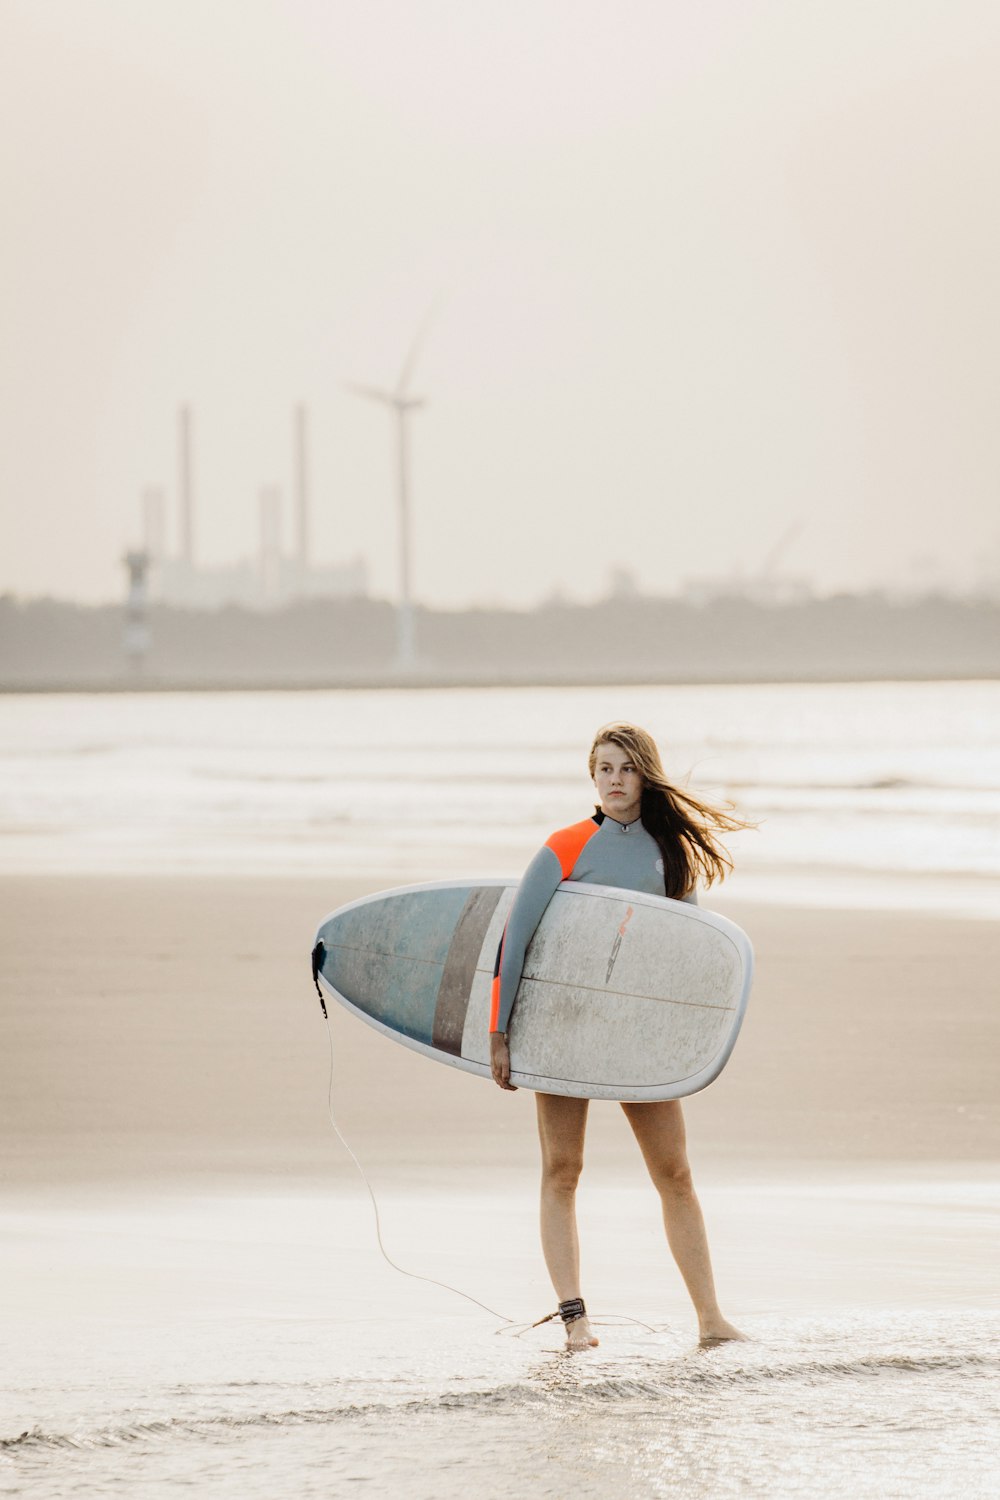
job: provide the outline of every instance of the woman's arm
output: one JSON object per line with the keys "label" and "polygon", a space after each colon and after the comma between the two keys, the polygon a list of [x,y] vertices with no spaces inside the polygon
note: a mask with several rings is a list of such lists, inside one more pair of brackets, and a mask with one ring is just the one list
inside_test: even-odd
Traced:
{"label": "woman's arm", "polygon": [[503,1089],[512,1090],[516,1087],[510,1083],[510,1062],[507,1034],[512,1010],[521,978],[526,950],[549,901],[563,878],[560,860],[547,844],[538,852],[529,865],[519,886],[503,935],[492,996],[490,1030],[491,1068],[494,1081]]}

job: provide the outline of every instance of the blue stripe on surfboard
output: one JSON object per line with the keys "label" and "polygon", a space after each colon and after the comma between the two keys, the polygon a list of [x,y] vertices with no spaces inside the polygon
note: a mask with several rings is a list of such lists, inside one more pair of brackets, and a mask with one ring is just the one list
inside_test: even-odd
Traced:
{"label": "blue stripe on surfboard", "polygon": [[327,950],[321,970],[328,983],[356,1007],[406,1036],[432,1046],[435,1011],[442,975],[456,927],[466,905],[469,889],[460,887],[399,894],[384,901],[369,902],[333,915],[322,927],[319,934]]}

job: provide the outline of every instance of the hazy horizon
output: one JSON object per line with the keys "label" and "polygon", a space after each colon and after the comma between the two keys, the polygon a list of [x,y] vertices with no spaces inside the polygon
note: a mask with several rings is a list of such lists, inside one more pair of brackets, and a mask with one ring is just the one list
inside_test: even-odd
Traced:
{"label": "hazy horizon", "polygon": [[169,548],[177,550],[177,409],[194,410],[195,555],[222,566],[257,553],[259,489],[281,486],[286,549],[291,547],[292,407],[309,407],[313,554],[319,564],[366,557],[373,596],[395,597],[394,456],[388,414],[344,390],[347,380],[392,387],[418,326],[433,307],[412,387],[429,404],[412,419],[415,596],[432,608],[597,599],[624,568],[643,593],[670,595],[689,577],[753,578],[769,561],[815,590],[995,591],[1000,574],[995,417],[1000,209],[990,188],[1000,141],[1000,11],[986,3],[796,5],[793,0],[699,5],[542,0],[497,8],[435,3],[144,3],[9,3],[4,9],[2,171],[10,218],[1,382],[8,429],[0,453],[0,592],[98,602],[123,597],[122,551],[139,540],[140,492],[152,484],[167,493]]}
{"label": "hazy horizon", "polygon": [[[592,611],[612,605],[677,605],[696,610],[714,603],[745,604],[764,611],[791,612],[851,599],[869,601],[907,610],[940,604],[991,608],[1000,602],[1000,580],[991,580],[989,586],[935,585],[873,583],[852,588],[831,584],[825,589],[809,587],[797,595],[766,597],[764,592],[741,586],[754,581],[734,574],[728,581],[724,576],[705,580],[720,587],[703,595],[696,587],[688,591],[637,587],[620,590],[612,576],[586,597],[578,597],[557,582],[548,592],[529,599],[495,599],[489,602],[416,599],[413,610],[431,615],[504,614],[530,615],[556,609]],[[293,594],[275,603],[231,599],[209,603],[189,603],[158,596],[151,590],[144,607],[147,615],[160,611],[207,616],[231,610],[268,617],[325,605],[348,609],[355,605],[389,609],[395,616],[398,606],[393,588],[380,590],[350,594]],[[48,605],[89,610],[125,610],[128,598],[123,587],[100,599],[52,593],[27,594],[14,588],[0,589],[0,600],[24,609]],[[226,559],[217,560],[223,574],[229,565]],[[146,577],[155,579],[155,567]]]}

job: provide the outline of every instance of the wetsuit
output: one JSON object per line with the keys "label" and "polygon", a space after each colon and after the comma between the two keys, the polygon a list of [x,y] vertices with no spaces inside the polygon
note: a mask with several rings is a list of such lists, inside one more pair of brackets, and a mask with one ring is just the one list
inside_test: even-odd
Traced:
{"label": "wetsuit", "polygon": [[[638,820],[626,825],[597,812],[594,816],[553,834],[529,865],[518,888],[499,951],[493,987],[490,1031],[506,1032],[522,972],[525,953],[545,909],[559,884],[565,880],[597,884],[663,896],[665,891],[663,858],[657,842]],[[693,890],[682,899],[697,905],[696,895]]]}

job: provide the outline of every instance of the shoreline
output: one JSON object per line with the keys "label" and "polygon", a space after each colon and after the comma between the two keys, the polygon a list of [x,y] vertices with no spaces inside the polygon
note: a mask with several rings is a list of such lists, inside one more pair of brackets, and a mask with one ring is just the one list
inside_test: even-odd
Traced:
{"label": "shoreline", "polygon": [[[750,871],[743,867],[720,887],[700,893],[700,905],[738,920],[740,910],[784,911],[794,918],[808,913],[837,912],[844,915],[885,913],[931,920],[946,919],[979,923],[1000,920],[1000,878],[989,873],[873,870],[837,865],[805,871],[794,865],[774,865]],[[167,864],[160,853],[159,865],[105,861],[88,864],[76,857],[69,866],[42,860],[32,866],[25,861],[25,849],[10,841],[15,856],[6,861],[0,840],[0,882],[100,881],[175,882],[179,885],[201,881],[254,885],[301,882],[314,888],[321,882],[331,889],[349,888],[365,895],[423,883],[488,880],[500,876],[516,883],[527,856],[505,868],[498,866],[494,851],[485,852],[481,859],[457,858],[430,870],[368,867],[353,875],[341,867],[321,874],[307,864],[301,846],[292,862],[283,851],[270,850],[270,867],[235,865],[230,861]],[[334,909],[332,904],[320,914],[321,918]]]}

